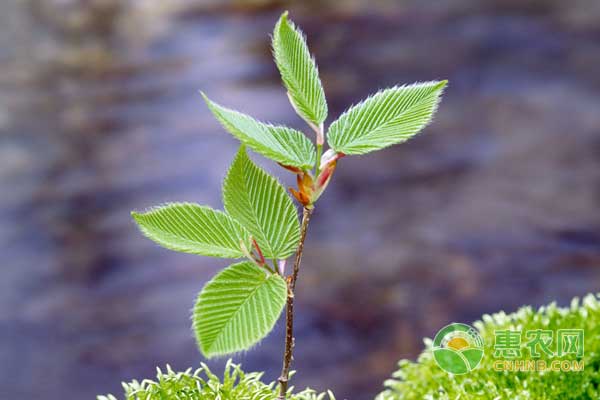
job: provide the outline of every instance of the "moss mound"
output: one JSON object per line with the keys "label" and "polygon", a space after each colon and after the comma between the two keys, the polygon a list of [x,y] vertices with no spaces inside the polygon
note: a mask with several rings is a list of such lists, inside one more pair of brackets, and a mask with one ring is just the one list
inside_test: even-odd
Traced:
{"label": "moss mound", "polygon": [[[530,307],[524,307],[512,314],[502,312],[492,315],[484,315],[482,320],[473,324],[479,331],[484,341],[484,357],[480,365],[473,371],[463,375],[452,375],[440,369],[433,358],[431,348],[432,340],[425,340],[426,348],[415,363],[404,360],[399,363],[399,368],[385,384],[386,390],[377,396],[377,400],[459,400],[471,399],[484,400],[499,400],[503,399],[518,400],[572,399],[583,400],[600,399],[600,296],[588,295],[581,301],[575,297],[570,307],[560,308],[553,303],[535,310]],[[572,354],[558,358],[541,353],[540,359],[550,363],[554,360],[575,360],[584,362],[584,370],[576,372],[547,371],[494,371],[494,362],[507,359],[500,357],[496,358],[494,352],[495,334],[496,330],[510,330],[523,332],[523,339],[521,343],[522,358],[528,359],[529,349],[526,345],[525,331],[538,329],[551,330],[555,332],[559,329],[584,329],[584,353],[582,357]],[[556,350],[556,333],[549,350]]]}
{"label": "moss mound", "polygon": [[[274,382],[266,384],[261,381],[263,373],[245,373],[238,364],[233,364],[230,359],[227,364],[222,378],[212,373],[206,365],[202,364],[201,368],[194,371],[190,369],[183,372],[174,372],[168,365],[165,372],[157,368],[156,381],[146,379],[141,382],[135,380],[128,383],[123,383],[126,400],[262,400],[277,400],[277,386]],[[293,388],[291,388],[288,396],[289,400],[336,400],[331,392],[318,394],[310,388],[292,395]],[[118,400],[114,395],[97,396],[97,400]]]}

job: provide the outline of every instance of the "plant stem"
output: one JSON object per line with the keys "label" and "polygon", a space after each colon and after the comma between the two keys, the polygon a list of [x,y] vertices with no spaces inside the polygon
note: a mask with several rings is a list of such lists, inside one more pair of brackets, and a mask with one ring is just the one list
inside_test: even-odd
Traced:
{"label": "plant stem", "polygon": [[301,229],[301,236],[294,262],[292,275],[288,277],[287,281],[288,291],[286,309],[286,330],[285,347],[282,372],[278,380],[280,385],[278,400],[285,400],[288,388],[288,384],[290,368],[293,357],[294,338],[293,333],[294,303],[294,294],[295,286],[298,275],[300,265],[309,222],[314,208],[309,208],[305,207],[303,210],[303,215]]}
{"label": "plant stem", "polygon": [[317,144],[317,153],[315,171],[315,177],[318,177],[320,172],[320,165],[323,147],[323,144]]}

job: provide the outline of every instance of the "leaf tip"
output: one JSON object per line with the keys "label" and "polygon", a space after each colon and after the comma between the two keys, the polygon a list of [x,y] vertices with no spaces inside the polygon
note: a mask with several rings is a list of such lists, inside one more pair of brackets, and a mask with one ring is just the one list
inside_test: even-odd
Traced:
{"label": "leaf tip", "polygon": [[437,89],[442,89],[446,87],[448,83],[448,80],[442,80],[441,82],[440,80],[436,86]]}
{"label": "leaf tip", "polygon": [[201,96],[202,96],[206,103],[210,105],[212,102],[208,97],[204,91],[200,90],[199,92]]}
{"label": "leaf tip", "polygon": [[142,216],[142,213],[140,213],[136,211],[132,211],[131,210],[130,215],[134,221],[139,222],[139,220]]}
{"label": "leaf tip", "polygon": [[286,9],[281,15],[278,20],[274,28],[273,37],[273,43],[274,51],[277,47],[275,43],[279,40],[278,39],[280,34],[280,30],[281,30],[283,26],[287,26],[288,24],[288,12]]}

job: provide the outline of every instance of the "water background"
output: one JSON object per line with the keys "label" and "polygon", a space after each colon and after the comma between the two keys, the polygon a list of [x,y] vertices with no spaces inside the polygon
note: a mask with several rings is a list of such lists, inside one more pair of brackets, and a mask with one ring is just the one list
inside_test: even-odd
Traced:
{"label": "water background", "polygon": [[[212,99],[265,120],[287,124],[311,134],[289,106],[270,54],[269,33],[284,8],[303,27],[319,65],[330,107],[329,124],[349,105],[386,86],[422,80],[447,79],[451,82],[434,123],[421,135],[405,144],[362,157],[343,158],[313,217],[297,294],[296,387],[332,388],[340,399],[371,399],[401,358],[416,358],[423,340],[451,321],[471,322],[483,313],[558,300],[560,304],[600,288],[600,10],[598,1],[391,1],[141,1],[11,0],[0,3],[0,393],[1,399],[89,399],[100,393],[120,393],[120,381],[153,376],[157,365],[184,369],[204,361],[194,346],[189,313],[200,287],[228,262],[168,252],[140,236],[128,212],[171,201],[193,201],[221,208],[220,184],[239,144],[214,121],[197,91],[204,90]],[[253,350],[234,357],[249,370],[266,370],[266,379],[275,379],[280,369],[284,326],[280,322],[274,332]],[[289,184],[293,177],[258,156],[254,158]],[[208,362],[219,371],[224,359]]]}

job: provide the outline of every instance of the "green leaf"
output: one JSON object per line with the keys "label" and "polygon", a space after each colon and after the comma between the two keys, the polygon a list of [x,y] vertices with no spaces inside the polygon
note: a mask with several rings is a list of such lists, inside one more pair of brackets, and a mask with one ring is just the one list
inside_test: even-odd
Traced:
{"label": "green leaf", "polygon": [[421,130],[431,119],[436,109],[447,81],[428,82],[390,88],[379,92],[347,110],[331,126],[328,132],[328,141],[331,147],[338,153],[351,154],[363,154],[390,146],[407,140]]}
{"label": "green leaf", "polygon": [[223,198],[225,210],[248,230],[257,241],[265,257],[272,259],[284,259],[295,253],[300,237],[300,229],[297,211],[289,196],[279,182],[257,166],[251,161],[246,153],[244,146],[241,146],[225,178],[223,189]]}
{"label": "green leaf", "polygon": [[314,166],[316,159],[316,155],[313,143],[301,132],[286,127],[267,124],[258,121],[249,116],[221,106],[209,99],[203,92],[202,94],[209,108],[226,130],[256,152],[284,165],[297,167],[308,170]]}
{"label": "green leaf", "polygon": [[193,318],[193,323],[196,336],[200,349],[204,355],[208,357],[230,353],[247,349],[263,338],[271,331],[285,304],[287,295],[287,286],[284,280],[277,274],[269,274],[252,262],[242,262],[230,266],[222,271],[204,287],[199,296],[194,309]]}
{"label": "green leaf", "polygon": [[236,221],[223,212],[214,210],[208,207],[190,203],[173,203],[142,213],[132,212],[132,216],[145,236],[166,248],[180,252],[227,258],[240,258],[245,256],[241,246],[251,249],[250,233]]}
{"label": "green leaf", "polygon": [[272,44],[275,61],[294,107],[301,117],[317,126],[321,125],[327,117],[328,110],[323,88],[318,74],[318,70],[314,60],[310,54],[303,34],[287,17],[287,11],[281,15],[274,29]]}

